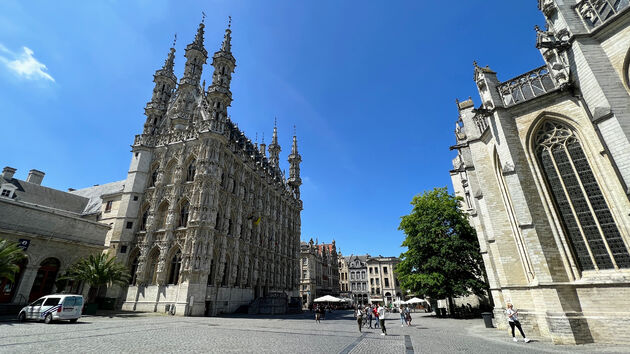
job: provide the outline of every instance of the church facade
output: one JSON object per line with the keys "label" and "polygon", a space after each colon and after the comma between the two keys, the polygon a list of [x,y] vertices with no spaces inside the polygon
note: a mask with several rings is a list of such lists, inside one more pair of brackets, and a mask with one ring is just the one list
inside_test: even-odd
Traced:
{"label": "church facade", "polygon": [[593,342],[613,342],[630,343],[630,229],[630,98],[629,74],[630,52],[630,8],[628,1],[595,0],[539,0],[539,9],[545,14],[547,29],[536,28],[537,46],[546,64],[503,83],[490,68],[474,65],[474,78],[482,102],[477,108],[471,99],[457,103],[459,114],[455,132],[457,153],[451,173],[455,193],[463,198],[462,204],[477,232],[495,307],[495,324],[500,328],[508,328],[504,312],[507,302],[513,303],[527,332],[549,338],[555,343],[575,344]]}
{"label": "church facade", "polygon": [[211,84],[207,87],[201,83],[202,68],[209,56],[204,46],[204,25],[202,21],[193,40],[185,49],[185,71],[178,84],[174,71],[175,48],[171,48],[163,67],[155,72],[153,94],[145,109],[146,120],[142,133],[136,136],[132,148],[131,164],[122,190],[117,196],[117,211],[108,240],[109,252],[131,268],[132,278],[128,289],[111,289],[109,296],[119,296],[124,310],[170,312],[177,315],[212,315],[232,312],[260,297],[281,293],[285,296],[298,296],[298,257],[300,249],[300,214],[303,206],[300,197],[300,157],[295,135],[289,156],[290,172],[287,179],[280,168],[280,148],[276,126],[270,146],[253,144],[230,118],[227,111],[232,101],[230,84],[236,64],[231,51],[231,31],[228,26],[221,48],[210,58],[214,70]]}

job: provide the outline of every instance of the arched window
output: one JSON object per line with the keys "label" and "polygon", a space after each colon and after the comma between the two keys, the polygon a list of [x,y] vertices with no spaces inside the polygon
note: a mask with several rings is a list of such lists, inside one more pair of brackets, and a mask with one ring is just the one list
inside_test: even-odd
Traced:
{"label": "arched window", "polygon": [[144,210],[142,214],[140,226],[140,231],[146,231],[146,229],[148,218],[150,206],[148,205],[147,205],[142,209]]}
{"label": "arched window", "polygon": [[193,159],[189,163],[187,171],[187,176],[186,181],[193,181],[195,176],[196,170],[196,165],[195,167],[196,161],[197,160]]}
{"label": "arched window", "polygon": [[157,181],[158,175],[158,171],[159,165],[155,165],[152,170],[150,175],[148,187],[154,187]]}
{"label": "arched window", "polygon": [[169,205],[168,202],[164,201],[160,206],[158,209],[157,216],[155,221],[156,227],[157,230],[164,229],[166,226],[166,217],[167,219]]}
{"label": "arched window", "polygon": [[563,224],[564,230],[571,245],[579,266],[583,270],[615,268],[615,264],[620,268],[630,268],[630,256],[621,236],[578,138],[574,131],[568,127],[553,121],[546,121],[535,136],[536,154]]}
{"label": "arched window", "polygon": [[164,175],[162,183],[165,185],[169,185],[174,183],[174,179],[176,162],[174,160],[170,162],[169,162],[164,173]]}
{"label": "arched window", "polygon": [[149,284],[153,285],[157,284],[157,268],[159,259],[159,255],[160,253],[156,248],[151,254],[151,255],[148,260],[147,275],[149,276],[147,277]]}
{"label": "arched window", "polygon": [[136,255],[136,256],[132,258],[132,261],[130,267],[130,273],[131,277],[130,284],[132,285],[136,285],[137,277],[137,272],[139,261],[139,255]]}
{"label": "arched window", "polygon": [[179,223],[178,227],[186,227],[187,225],[189,214],[189,204],[187,201],[183,201],[180,207]]}
{"label": "arched window", "polygon": [[182,255],[180,250],[179,249],[171,259],[169,275],[168,282],[170,284],[178,284],[179,278],[180,268],[181,270]]}

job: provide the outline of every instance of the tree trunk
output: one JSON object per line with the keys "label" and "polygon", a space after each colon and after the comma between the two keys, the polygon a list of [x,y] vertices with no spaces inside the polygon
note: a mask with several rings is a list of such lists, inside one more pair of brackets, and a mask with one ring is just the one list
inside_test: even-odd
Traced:
{"label": "tree trunk", "polygon": [[88,293],[88,296],[87,303],[95,303],[96,297],[98,294],[98,287],[90,286]]}
{"label": "tree trunk", "polygon": [[454,297],[450,296],[448,298],[448,308],[449,316],[453,318],[455,314],[455,310],[453,298]]}

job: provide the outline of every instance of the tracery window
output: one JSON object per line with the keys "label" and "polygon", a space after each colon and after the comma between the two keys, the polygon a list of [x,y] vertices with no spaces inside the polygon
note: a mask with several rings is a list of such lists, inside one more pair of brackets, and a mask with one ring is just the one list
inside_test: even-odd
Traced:
{"label": "tracery window", "polygon": [[180,250],[179,249],[173,257],[172,257],[170,266],[169,279],[168,283],[170,284],[174,284],[174,285],[178,284],[179,278],[180,268],[181,270],[182,255]]}
{"label": "tracery window", "polygon": [[583,270],[601,269],[624,268],[630,267],[630,255],[616,225],[606,201],[596,180],[578,137],[572,129],[557,122],[548,121],[540,128],[535,140],[537,156],[555,203],[566,233],[579,267]]}

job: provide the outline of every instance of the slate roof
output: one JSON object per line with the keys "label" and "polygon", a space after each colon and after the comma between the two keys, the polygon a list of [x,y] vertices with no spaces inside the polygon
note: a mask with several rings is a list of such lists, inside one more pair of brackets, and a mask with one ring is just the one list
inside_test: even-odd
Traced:
{"label": "slate roof", "polygon": [[98,185],[82,189],[71,191],[68,193],[88,199],[88,201],[82,212],[84,214],[90,214],[98,212],[101,208],[102,204],[102,196],[106,195],[119,193],[123,191],[124,187],[125,180],[123,180],[100,185]]}
{"label": "slate roof", "polygon": [[10,183],[17,187],[15,192],[16,196],[15,199],[22,202],[33,204],[66,211],[78,214],[82,213],[88,203],[88,198],[44,186],[37,184],[14,178],[8,180],[0,176],[0,184],[5,183]]}

